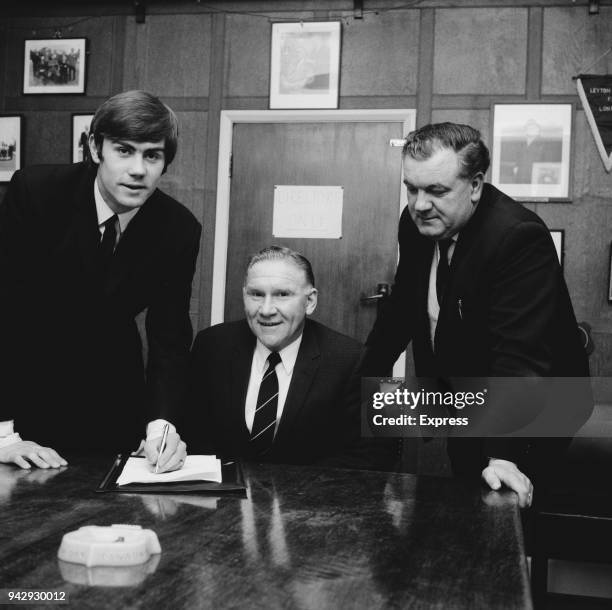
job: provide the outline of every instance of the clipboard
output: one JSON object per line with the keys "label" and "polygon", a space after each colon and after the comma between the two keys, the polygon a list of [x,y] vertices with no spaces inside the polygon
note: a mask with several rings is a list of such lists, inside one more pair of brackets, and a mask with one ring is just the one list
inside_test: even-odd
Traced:
{"label": "clipboard", "polygon": [[197,480],[193,481],[181,481],[161,483],[132,483],[120,486],[115,482],[123,469],[127,460],[132,455],[128,454],[118,454],[110,468],[96,489],[96,493],[116,492],[121,493],[133,493],[176,494],[191,493],[216,495],[221,494],[235,494],[246,497],[246,488],[240,463],[236,461],[221,459],[221,466],[222,482]]}

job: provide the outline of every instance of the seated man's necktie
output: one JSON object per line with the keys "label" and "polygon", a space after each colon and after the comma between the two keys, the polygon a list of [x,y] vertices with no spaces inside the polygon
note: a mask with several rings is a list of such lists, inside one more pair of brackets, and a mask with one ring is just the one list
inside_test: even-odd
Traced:
{"label": "seated man's necktie", "polygon": [[250,440],[252,446],[257,455],[263,456],[270,450],[274,439],[279,389],[278,379],[275,368],[281,361],[280,355],[276,352],[271,352],[267,358],[268,365],[261,382],[258,395]]}

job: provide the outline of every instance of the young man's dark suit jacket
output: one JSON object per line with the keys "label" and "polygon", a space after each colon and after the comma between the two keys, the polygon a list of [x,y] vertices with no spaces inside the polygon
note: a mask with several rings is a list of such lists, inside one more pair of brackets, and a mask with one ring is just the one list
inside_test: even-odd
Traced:
{"label": "young man's dark suit jacket", "polygon": [[[572,305],[549,231],[539,217],[489,184],[485,184],[482,196],[475,212],[459,235],[450,266],[450,277],[441,306],[435,337],[436,351],[432,350],[427,309],[428,289],[434,242],[420,235],[406,208],[402,214],[399,230],[400,257],[391,298],[379,315],[366,344],[366,353],[360,369],[364,375],[385,375],[411,339],[417,377],[553,377],[588,376],[588,361],[580,340]],[[489,456],[515,461],[527,472],[540,468],[564,441],[529,442],[491,438],[485,441],[469,439],[450,439],[448,449],[454,471],[459,474],[479,476]],[[581,389],[580,400],[564,407],[575,431],[587,418],[592,406],[587,382]],[[491,411],[518,408],[511,403],[487,406]]]}
{"label": "young man's dark suit jacket", "polygon": [[[315,463],[340,467],[387,469],[395,463],[397,446],[387,441],[378,443],[360,439],[360,381],[356,376],[356,368],[362,353],[362,345],[353,339],[332,330],[317,322],[307,319],[283,411],[272,448],[265,460],[280,463],[305,464]],[[193,345],[190,372],[190,395],[180,432],[187,442],[190,451],[208,451],[227,456],[255,459],[249,441],[249,432],[245,423],[245,403],[256,339],[245,320],[215,325],[199,333]]]}
{"label": "young man's dark suit jacket", "polygon": [[[0,283],[3,295],[0,305],[1,342],[0,355],[5,378],[1,386],[0,420],[13,419],[21,437],[57,448],[133,448],[143,436],[146,422],[160,415],[172,419],[172,411],[183,398],[192,331],[188,313],[192,281],[201,228],[191,213],[175,200],[156,189],[131,221],[118,243],[108,275],[102,277],[96,256],[100,240],[94,196],[95,168],[83,164],[31,167],[15,173],[0,208]],[[146,389],[142,345],[134,318],[145,309],[148,352]]]}

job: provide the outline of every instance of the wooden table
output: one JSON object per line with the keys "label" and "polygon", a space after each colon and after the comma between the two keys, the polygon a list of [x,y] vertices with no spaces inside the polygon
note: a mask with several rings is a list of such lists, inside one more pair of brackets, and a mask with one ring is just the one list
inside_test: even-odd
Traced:
{"label": "wooden table", "polygon": [[[266,465],[245,465],[248,498],[233,497],[100,494],[92,493],[109,465],[110,459],[72,457],[69,467],[59,471],[24,471],[0,464],[0,587],[67,591],[72,608],[317,608],[490,608],[532,608],[516,495],[508,492],[496,493],[450,479],[419,477],[403,474]],[[84,525],[109,525],[115,523],[138,524],[157,532],[163,551],[146,565],[133,568],[86,568],[58,561],[57,553],[63,534]]]}

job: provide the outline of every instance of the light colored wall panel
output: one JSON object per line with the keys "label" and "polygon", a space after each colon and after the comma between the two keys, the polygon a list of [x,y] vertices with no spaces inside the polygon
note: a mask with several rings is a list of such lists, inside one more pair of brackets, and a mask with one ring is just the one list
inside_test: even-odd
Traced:
{"label": "light colored wall panel", "polygon": [[[570,7],[548,8],[544,10],[542,94],[576,94],[576,84],[571,78],[581,72],[596,74],[604,74],[612,72],[612,52],[592,65],[612,44],[612,6],[601,6],[599,15],[588,15],[585,5],[578,7]],[[591,65],[591,69],[585,70]]]}
{"label": "light colored wall panel", "polygon": [[126,42],[124,88],[145,88],[160,96],[177,97],[206,97],[208,93],[210,62],[211,21],[210,15],[148,15],[144,24],[136,24],[133,18],[128,18],[126,30]]}
{"label": "light colored wall panel", "polygon": [[25,126],[24,153],[24,166],[39,164],[71,163],[71,120],[70,115],[59,111],[48,111],[46,112],[24,112]]}
{"label": "light colored wall panel", "polygon": [[501,9],[474,8],[470,9],[445,9],[435,10],[434,93],[445,94],[479,93],[484,94],[519,94],[525,91],[528,9],[515,8]]}
{"label": "light colored wall panel", "polygon": [[[270,54],[272,26],[271,21],[288,19],[288,14],[284,13],[276,16],[271,13],[269,18],[244,15],[227,15],[226,20],[226,57],[225,64],[226,86],[225,95],[230,96],[268,96],[270,79]],[[290,21],[310,20],[314,17],[313,13],[290,13]]]}
{"label": "light colored wall panel", "polygon": [[490,146],[489,137],[489,130],[490,110],[458,110],[446,109],[444,110],[434,110],[432,113],[432,122],[436,123],[441,122],[452,122],[466,124],[471,126],[479,130],[485,143]]}
{"label": "light colored wall panel", "polygon": [[419,10],[374,14],[366,14],[362,20],[350,20],[348,25],[342,25],[342,47],[340,85],[340,95],[345,96],[379,96],[383,91],[385,95],[412,95],[416,93],[417,82],[419,32]]}

